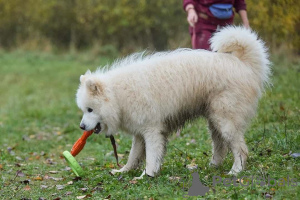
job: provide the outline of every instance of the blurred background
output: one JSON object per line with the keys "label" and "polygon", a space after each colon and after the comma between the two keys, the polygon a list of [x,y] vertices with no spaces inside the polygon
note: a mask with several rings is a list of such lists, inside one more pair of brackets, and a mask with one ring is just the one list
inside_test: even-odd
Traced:
{"label": "blurred background", "polygon": [[[181,0],[158,0],[154,1],[138,0],[44,0],[0,0],[0,48],[3,49],[13,50],[18,48],[26,50],[53,51],[57,52],[64,51],[76,51],[91,50],[96,54],[126,54],[147,48],[153,50],[161,50],[174,49],[180,47],[190,47],[190,38],[188,32],[188,25],[186,19],[186,14],[183,10]],[[300,1],[296,0],[247,0],[248,11],[248,15],[251,27],[266,41],[272,52],[285,52],[288,51],[300,54]],[[235,24],[239,24],[239,16],[237,15]]]}

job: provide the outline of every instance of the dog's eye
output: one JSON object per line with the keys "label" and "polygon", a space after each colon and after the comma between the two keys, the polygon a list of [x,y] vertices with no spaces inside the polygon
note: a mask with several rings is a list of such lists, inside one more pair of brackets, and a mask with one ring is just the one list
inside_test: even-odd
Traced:
{"label": "dog's eye", "polygon": [[86,109],[89,111],[87,112],[92,112],[94,110],[90,108]]}

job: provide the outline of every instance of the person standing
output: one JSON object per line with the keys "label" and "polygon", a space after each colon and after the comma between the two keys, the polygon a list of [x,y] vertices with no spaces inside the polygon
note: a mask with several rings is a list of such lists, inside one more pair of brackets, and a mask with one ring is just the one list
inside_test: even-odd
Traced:
{"label": "person standing", "polygon": [[249,23],[247,15],[246,6],[245,0],[183,0],[183,7],[187,14],[187,20],[190,26],[189,29],[192,39],[192,45],[194,49],[204,49],[209,50],[210,48],[209,40],[214,32],[220,28],[224,26],[233,24],[234,14],[233,7],[240,16],[242,20],[243,25],[247,28],[249,28]]}

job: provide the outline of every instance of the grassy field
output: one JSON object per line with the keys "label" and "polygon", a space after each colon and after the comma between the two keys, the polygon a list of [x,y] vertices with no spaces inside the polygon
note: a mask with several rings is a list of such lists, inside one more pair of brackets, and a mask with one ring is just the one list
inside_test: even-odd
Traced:
{"label": "grassy field", "polygon": [[[232,155],[228,155],[223,166],[217,169],[208,167],[211,155],[211,140],[207,131],[205,119],[201,119],[186,125],[180,138],[173,135],[170,139],[167,152],[160,176],[152,179],[148,178],[134,182],[132,178],[140,175],[141,170],[132,171],[125,174],[112,176],[109,173],[116,165],[109,139],[105,139],[104,135],[94,135],[90,137],[84,149],[77,157],[87,175],[79,179],[71,172],[62,156],[62,152],[70,149],[75,141],[81,136],[82,132],[79,128],[81,113],[75,104],[75,95],[79,82],[79,76],[88,69],[95,70],[97,66],[106,64],[110,59],[100,57],[96,59],[85,54],[71,55],[57,55],[16,51],[11,53],[1,52],[0,57],[0,159],[0,199],[78,199],[82,198],[101,199],[107,198],[114,199],[182,199],[187,193],[192,181],[191,171],[187,169],[187,165],[196,165],[202,183],[210,187],[209,192],[204,197],[210,199],[262,199],[266,198],[281,199],[296,199],[300,197],[300,158],[292,158],[291,153],[300,152],[300,61],[296,59],[288,59],[284,57],[273,57],[273,87],[267,91],[260,103],[258,114],[246,134],[246,139],[249,149],[249,156],[247,169],[237,177],[247,176],[264,177],[268,182],[268,176],[278,180],[287,181],[287,177],[295,179],[299,186],[284,185],[262,186],[255,184],[245,187],[232,185],[226,188],[223,184],[213,185],[213,176],[220,176],[224,179],[231,177],[225,174],[230,170],[232,163]],[[131,137],[119,133],[116,137],[121,165],[126,163],[131,144]],[[246,179],[238,181],[247,184]]]}

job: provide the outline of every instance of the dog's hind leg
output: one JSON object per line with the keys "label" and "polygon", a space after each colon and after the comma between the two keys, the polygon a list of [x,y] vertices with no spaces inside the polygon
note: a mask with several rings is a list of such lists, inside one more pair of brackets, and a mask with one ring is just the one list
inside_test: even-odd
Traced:
{"label": "dog's hind leg", "polygon": [[219,127],[218,127],[220,134],[221,132],[221,137],[224,141],[224,143],[228,145],[232,152],[234,157],[234,163],[231,170],[228,174],[236,174],[242,171],[245,167],[248,154],[248,151],[244,138],[245,125],[239,124],[240,119],[229,119],[222,117],[224,118],[219,118],[218,123],[219,121]]}
{"label": "dog's hind leg", "polygon": [[138,178],[142,178],[143,175],[146,174],[149,176],[153,177],[159,172],[163,159],[166,150],[166,146],[167,140],[166,136],[162,134],[163,133],[159,130],[155,130],[151,131],[148,131],[144,133],[145,144],[146,148],[146,168],[142,175]]}
{"label": "dog's hind leg", "polygon": [[135,135],[133,138],[132,145],[128,160],[126,165],[119,170],[114,169],[110,172],[114,174],[117,173],[119,173],[129,171],[129,170],[137,168],[143,161],[145,157],[145,145],[144,138],[140,135]]}
{"label": "dog's hind leg", "polygon": [[212,142],[213,148],[213,155],[210,164],[212,166],[217,166],[221,165],[228,151],[228,146],[222,137],[222,135],[217,129],[214,125],[213,122],[209,121],[209,129],[211,133]]}

